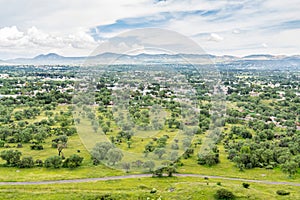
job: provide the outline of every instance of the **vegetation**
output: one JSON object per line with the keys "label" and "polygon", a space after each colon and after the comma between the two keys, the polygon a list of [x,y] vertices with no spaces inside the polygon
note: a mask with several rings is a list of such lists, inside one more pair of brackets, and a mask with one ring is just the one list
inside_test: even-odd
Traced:
{"label": "vegetation", "polygon": [[[131,173],[153,173],[156,177],[172,176],[174,172],[185,173],[195,173],[252,179],[299,182],[300,152],[300,123],[299,74],[298,70],[280,71],[269,69],[254,70],[250,69],[244,70],[220,67],[221,83],[218,88],[206,78],[194,72],[189,66],[175,68],[180,72],[182,76],[176,76],[169,69],[167,73],[152,71],[143,71],[143,66],[130,65],[111,66],[111,70],[89,82],[84,79],[84,71],[76,78],[73,72],[79,72],[79,67],[63,66],[18,66],[12,67],[0,66],[0,72],[10,76],[0,79],[0,151],[1,181],[32,180],[46,180],[93,177]],[[210,196],[226,194],[230,197],[230,192],[222,190],[218,192],[211,187]],[[252,189],[255,185],[244,183],[238,187],[245,192]],[[216,89],[225,94],[217,97],[223,101],[215,100],[212,92]],[[161,193],[160,187],[152,185],[146,190],[149,195],[152,188],[156,188],[155,196]],[[191,91],[195,91],[195,96],[188,100],[184,98]],[[239,189],[234,189],[233,194],[238,198],[240,193]],[[186,80],[193,90],[181,84]],[[223,181],[218,187],[224,187]],[[167,69],[174,66],[165,65]],[[226,101],[226,108],[222,103]],[[88,92],[83,88],[89,88]],[[106,165],[115,169],[110,169]]]}
{"label": "vegetation", "polygon": [[234,196],[232,192],[227,190],[228,189],[220,189],[218,190],[217,190],[215,195],[216,199],[221,200],[229,200],[234,199]]}
{"label": "vegetation", "polygon": [[[86,183],[51,184],[45,185],[28,185],[0,186],[0,198],[3,199],[51,199],[102,199],[100,198],[107,199],[159,199],[159,198],[168,200],[179,199],[182,197],[190,199],[216,199],[215,195],[219,189],[224,189],[232,192],[237,200],[248,199],[256,199],[260,200],[269,199],[280,199],[284,198],[293,199],[299,199],[299,187],[276,185],[267,185],[259,183],[251,183],[251,188],[247,190],[241,187],[242,182],[234,181],[222,180],[222,186],[218,186],[215,184],[221,180],[209,179],[209,185],[206,184],[206,180],[197,178],[179,178],[175,177],[167,178],[152,178],[130,179],[118,180],[102,181]],[[275,192],[278,190],[283,190],[291,192],[288,196],[280,196]]]}

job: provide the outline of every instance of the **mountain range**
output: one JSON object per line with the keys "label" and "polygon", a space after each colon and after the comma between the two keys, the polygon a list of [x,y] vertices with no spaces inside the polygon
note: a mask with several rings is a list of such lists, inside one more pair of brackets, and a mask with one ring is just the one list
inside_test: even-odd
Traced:
{"label": "mountain range", "polygon": [[292,65],[300,66],[300,55],[290,56],[285,56],[283,55],[277,56],[266,54],[249,55],[242,57],[231,56],[229,55],[219,56],[208,54],[144,54],[132,55],[112,53],[107,52],[93,56],[69,57],[62,56],[54,53],[42,54],[32,58],[20,58],[5,60],[0,60],[0,65],[83,65],[106,64],[125,64],[148,63],[187,63],[187,61],[190,63],[200,63],[204,64],[213,63],[228,64],[230,63],[235,64],[239,63],[240,64],[256,65],[257,63],[262,64],[273,64],[280,65],[283,63],[288,63]]}

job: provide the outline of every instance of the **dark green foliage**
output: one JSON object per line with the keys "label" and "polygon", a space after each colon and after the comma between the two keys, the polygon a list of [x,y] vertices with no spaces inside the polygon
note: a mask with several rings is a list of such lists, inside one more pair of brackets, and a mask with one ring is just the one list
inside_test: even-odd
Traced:
{"label": "dark green foliage", "polygon": [[20,160],[19,167],[22,168],[32,168],[34,166],[34,162],[32,157],[31,156],[28,156],[24,157]]}
{"label": "dark green foliage", "polygon": [[212,166],[218,164],[220,162],[219,157],[219,152],[217,148],[212,148],[212,149],[204,151],[205,152],[199,152],[198,155],[198,164],[203,165],[207,164],[205,165]]}
{"label": "dark green foliage", "polygon": [[60,156],[54,155],[56,156],[52,156],[46,159],[44,163],[44,166],[47,168],[60,168],[62,165],[62,158]]}
{"label": "dark green foliage", "polygon": [[154,144],[152,143],[154,142],[149,142],[145,147],[145,152],[153,152],[155,148]]}
{"label": "dark green foliage", "polygon": [[215,198],[218,200],[229,200],[234,199],[234,196],[232,192],[226,189],[221,189],[217,190],[217,191],[215,195]]}
{"label": "dark green foliage", "polygon": [[186,159],[191,157],[194,153],[194,149],[193,148],[190,148],[186,149],[186,150],[183,155],[184,158]]}
{"label": "dark green foliage", "polygon": [[297,173],[298,168],[298,164],[296,162],[292,161],[288,161],[281,166],[283,172],[286,173],[290,176],[291,176]]}
{"label": "dark green foliage", "polygon": [[68,168],[75,168],[81,165],[83,160],[83,157],[80,156],[76,154],[74,154],[72,155],[63,162],[63,167]]}
{"label": "dark green foliage", "polygon": [[277,190],[276,192],[278,195],[285,196],[290,194],[290,192],[283,190]]}
{"label": "dark green foliage", "polygon": [[150,192],[152,194],[156,193],[157,191],[157,189],[156,188],[152,188]]}
{"label": "dark green foliage", "polygon": [[240,136],[245,139],[247,138],[251,139],[252,138],[252,134],[244,127],[237,126],[233,126],[231,129],[231,133]]}
{"label": "dark green foliage", "polygon": [[6,165],[9,166],[18,166],[19,162],[20,162],[20,158],[22,154],[20,151],[16,150],[11,150],[12,149],[8,150],[5,150],[1,152],[0,157],[4,160],[6,161]]}
{"label": "dark green foliage", "polygon": [[4,147],[5,143],[5,141],[0,140],[0,147]]}
{"label": "dark green foliage", "polygon": [[247,189],[249,188],[250,184],[248,183],[242,183],[243,187]]}
{"label": "dark green foliage", "polygon": [[43,148],[44,150],[43,145],[39,144],[34,144],[30,146],[31,150],[43,150]]}
{"label": "dark green foliage", "polygon": [[35,162],[36,166],[41,167],[43,167],[43,161],[39,159],[38,158]]}

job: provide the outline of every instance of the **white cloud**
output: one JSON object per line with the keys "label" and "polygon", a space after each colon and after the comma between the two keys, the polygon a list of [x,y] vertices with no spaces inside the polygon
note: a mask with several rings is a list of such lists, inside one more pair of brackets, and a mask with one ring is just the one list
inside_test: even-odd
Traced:
{"label": "white cloud", "polygon": [[0,29],[0,38],[3,40],[13,40],[21,38],[23,35],[23,33],[18,30],[16,26],[11,26],[13,27],[7,27]]}
{"label": "white cloud", "polygon": [[92,37],[83,30],[79,30],[73,34],[65,35],[60,35],[53,33],[46,33],[42,31],[35,27],[31,27],[24,31],[20,31],[16,26],[6,27],[0,29],[0,51],[10,51],[18,56],[19,56],[22,51],[26,53],[25,55],[29,53],[31,57],[33,55],[47,52],[56,51],[62,52],[63,55],[73,50],[73,53],[77,49],[86,49],[85,53],[90,51],[95,48],[99,44]]}
{"label": "white cloud", "polygon": [[266,43],[262,43],[261,46],[265,48],[269,47],[268,46]]}
{"label": "white cloud", "polygon": [[240,34],[241,31],[239,29],[235,29],[231,32],[235,34]]}
{"label": "white cloud", "polygon": [[[1,55],[20,56],[30,56],[34,54],[55,51],[65,55],[87,54],[100,43],[89,35],[88,30],[97,26],[116,23],[120,19],[130,18],[134,21],[143,18],[147,20],[162,20],[160,27],[179,32],[190,37],[199,34],[206,34],[210,39],[202,37],[193,37],[208,53],[227,54],[275,53],[299,54],[298,30],[289,30],[289,27],[285,27],[286,30],[281,29],[281,24],[294,20],[300,20],[299,12],[300,8],[299,0],[291,0],[287,3],[280,0],[255,1],[243,0],[236,1],[228,0],[220,1],[198,0],[188,0],[184,1],[174,0],[162,1],[156,4],[154,0],[134,0],[130,1],[116,0],[91,0],[87,1],[79,0],[70,2],[63,0],[50,1],[30,0],[1,0],[0,25],[0,49]],[[111,37],[126,30],[126,26],[109,32],[101,33],[103,37]],[[178,11],[183,13],[196,10],[203,11],[213,11],[213,14],[203,15],[199,13],[176,16]],[[164,20],[164,13],[169,13],[172,17]],[[263,48],[263,43],[267,44],[269,48]]]}
{"label": "white cloud", "polygon": [[223,39],[224,38],[219,35],[215,33],[211,33],[209,39],[208,40],[210,41],[221,42]]}
{"label": "white cloud", "polygon": [[8,47],[16,45],[16,41],[21,39],[22,38],[24,34],[18,30],[16,26],[11,26],[13,27],[5,27],[1,29],[0,30],[0,47]]}

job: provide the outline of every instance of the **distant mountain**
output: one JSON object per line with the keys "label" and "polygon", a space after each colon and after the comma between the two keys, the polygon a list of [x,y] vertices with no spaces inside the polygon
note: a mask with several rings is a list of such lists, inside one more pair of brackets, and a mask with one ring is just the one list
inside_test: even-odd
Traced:
{"label": "distant mountain", "polygon": [[134,55],[120,54],[107,52],[101,54],[85,57],[67,57],[54,53],[44,54],[38,55],[32,58],[19,58],[2,61],[0,63],[20,65],[84,65],[107,64],[122,64],[153,63],[195,63],[208,64],[217,63],[226,64],[231,63],[234,65],[238,64],[242,64],[245,66],[255,67],[264,65],[269,66],[273,65],[278,66],[288,63],[292,65],[300,65],[300,56],[297,55],[293,56],[276,56],[267,54],[247,55],[249,56],[239,57],[231,56],[229,55],[219,56],[208,54],[182,54],[184,53],[176,54],[149,54],[141,53],[143,54]]}
{"label": "distant mountain", "polygon": [[276,57],[272,55],[266,54],[256,54],[252,55],[244,56],[243,59],[246,60],[250,59],[253,60],[262,60],[275,59]]}
{"label": "distant mountain", "polygon": [[45,55],[43,54],[39,55],[33,58],[35,60],[45,60],[45,59],[49,60],[49,59],[53,60],[57,59],[55,60],[66,58],[64,57],[54,53],[50,53]]}
{"label": "distant mountain", "polygon": [[18,58],[14,59],[6,60],[7,63],[27,65],[48,65],[46,64],[57,65],[61,64],[70,65],[77,65],[83,62],[86,58],[87,57],[65,57],[54,53],[51,53],[47,54],[42,54],[37,56],[33,58]]}

